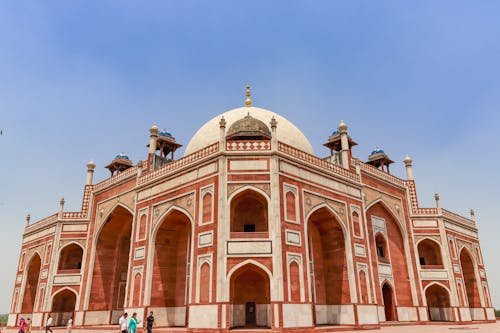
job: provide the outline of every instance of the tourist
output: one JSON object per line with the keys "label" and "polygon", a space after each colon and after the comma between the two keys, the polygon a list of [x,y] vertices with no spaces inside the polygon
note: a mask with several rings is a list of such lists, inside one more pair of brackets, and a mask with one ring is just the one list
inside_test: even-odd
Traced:
{"label": "tourist", "polygon": [[130,320],[128,325],[130,333],[136,333],[137,327],[138,323],[139,325],[139,320],[137,318],[137,313],[134,312]]}
{"label": "tourist", "polygon": [[71,333],[72,331],[73,320],[71,316],[68,320],[67,325],[67,333]]}
{"label": "tourist", "polygon": [[19,324],[19,328],[18,333],[26,333],[26,323],[24,319],[25,318],[20,318]]}
{"label": "tourist", "polygon": [[49,312],[48,317],[46,323],[45,329],[45,333],[49,332],[49,330],[52,333],[54,332],[51,329],[52,324],[53,320],[53,318],[52,318],[50,313]]}
{"label": "tourist", "polygon": [[26,322],[26,326],[25,333],[31,333],[31,329],[32,325],[31,320],[30,318],[27,318]]}
{"label": "tourist", "polygon": [[152,333],[152,331],[154,320],[153,312],[151,311],[149,316],[147,318],[147,323],[146,327],[147,329],[147,333]]}
{"label": "tourist", "polygon": [[127,333],[128,329],[128,323],[127,321],[128,313],[125,312],[120,318],[119,320],[120,330],[121,333]]}

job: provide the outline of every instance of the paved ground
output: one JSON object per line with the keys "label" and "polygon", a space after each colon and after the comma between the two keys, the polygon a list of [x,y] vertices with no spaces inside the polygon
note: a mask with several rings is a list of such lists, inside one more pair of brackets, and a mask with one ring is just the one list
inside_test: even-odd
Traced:
{"label": "paved ground", "polygon": [[[422,325],[418,326],[414,325],[402,325],[383,327],[379,330],[363,330],[349,331],[352,332],[362,332],[367,333],[371,332],[376,333],[380,332],[383,333],[500,333],[500,320],[499,322],[488,324],[454,325]],[[91,333],[95,332],[100,333],[118,333],[118,327],[114,328],[106,329],[74,329],[72,333]],[[169,330],[157,329],[154,333],[175,332],[183,332],[184,329]],[[0,328],[0,333],[17,333],[17,330]],[[66,332],[65,328],[53,328],[54,332],[61,333]],[[44,330],[35,330],[31,333],[45,333]],[[256,330],[256,332],[264,332],[267,330]]]}

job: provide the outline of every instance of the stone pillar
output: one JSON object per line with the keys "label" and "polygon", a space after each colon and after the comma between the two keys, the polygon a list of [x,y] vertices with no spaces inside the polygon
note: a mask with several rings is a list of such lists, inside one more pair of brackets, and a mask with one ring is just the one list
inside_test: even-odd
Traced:
{"label": "stone pillar", "polygon": [[475,222],[476,220],[475,213],[474,209],[470,209],[470,219]]}
{"label": "stone pillar", "polygon": [[143,163],[140,159],[137,163],[138,170],[137,172],[137,176],[138,178],[142,176],[142,173]]}
{"label": "stone pillar", "polygon": [[62,197],[60,201],[59,207],[58,218],[61,219],[62,219],[64,208],[65,201],[63,197]]}
{"label": "stone pillar", "polygon": [[154,167],[156,150],[158,134],[159,130],[157,125],[153,123],[153,125],[150,129],[150,133],[149,154],[149,159],[148,157],[149,165],[148,167],[151,171]]}
{"label": "stone pillar", "polygon": [[414,180],[414,177],[412,169],[412,159],[407,155],[403,161],[405,165],[406,169],[407,179],[410,180]]}
{"label": "stone pillar", "polygon": [[271,136],[272,134],[271,141],[271,150],[273,151],[277,151],[278,149],[277,130],[277,122],[274,116],[271,120],[270,122],[271,130]]}
{"label": "stone pillar", "polygon": [[87,174],[86,185],[92,185],[93,181],[93,177],[95,166],[96,166],[94,162],[92,160],[88,162],[86,166],[87,166]]}
{"label": "stone pillar", "polygon": [[26,226],[27,228],[30,224],[30,220],[31,218],[30,214],[27,214],[26,219]]}
{"label": "stone pillar", "polygon": [[434,196],[436,202],[436,206],[438,214],[441,215],[442,213],[441,205],[440,204],[440,197],[438,193],[436,192]]}
{"label": "stone pillar", "polygon": [[222,116],[219,122],[219,129],[220,127],[219,134],[219,151],[225,151],[226,149],[226,141],[225,136],[226,122],[224,117]]}
{"label": "stone pillar", "polygon": [[347,131],[348,127],[342,120],[338,127],[339,133],[340,131],[341,143],[341,151],[342,167],[346,169],[349,169],[349,148],[348,135]]}

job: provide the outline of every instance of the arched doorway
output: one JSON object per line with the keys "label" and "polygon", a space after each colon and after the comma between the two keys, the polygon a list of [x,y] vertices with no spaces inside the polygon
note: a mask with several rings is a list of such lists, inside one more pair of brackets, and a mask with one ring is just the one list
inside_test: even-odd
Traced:
{"label": "arched doorway", "polygon": [[[466,292],[469,308],[480,308],[481,305],[479,297],[478,285],[476,279],[473,261],[470,252],[464,248],[460,253],[460,262],[462,270],[463,276]],[[473,311],[471,311],[471,315],[473,315]]]}
{"label": "arched doorway", "polygon": [[161,311],[166,312],[166,318],[160,318],[155,323],[166,326],[186,326],[186,308],[188,297],[189,282],[188,280],[190,263],[191,231],[191,222],[187,215],[175,209],[174,209],[163,219],[156,233],[154,244],[154,258],[153,267],[152,286],[150,306],[163,309]]}
{"label": "arched doorway", "polygon": [[313,286],[315,323],[318,325],[327,324],[340,324],[341,316],[340,305],[350,303],[350,294],[345,249],[345,244],[343,231],[341,226],[335,217],[329,209],[324,207],[317,210],[311,214],[308,220],[308,245],[309,257],[313,264],[312,274],[314,278]]}
{"label": "arched doorway", "polygon": [[450,304],[450,300],[448,291],[443,287],[438,284],[433,284],[426,289],[425,293],[430,321],[453,321],[453,317],[452,310]]}
{"label": "arched doorway", "polygon": [[265,271],[251,263],[241,267],[231,275],[230,284],[230,328],[239,327],[271,327],[270,289],[270,284],[269,277]]}
{"label": "arched doorway", "polygon": [[394,299],[393,291],[390,285],[386,282],[385,282],[382,287],[382,295],[384,306],[384,310],[386,321],[397,321],[397,317]]}
{"label": "arched doorway", "polygon": [[68,289],[64,289],[53,296],[51,313],[54,321],[54,326],[63,326],[67,324],[68,319],[73,317],[75,309],[76,301],[76,294],[72,291]]}
{"label": "arched doorway", "polygon": [[124,308],[125,294],[128,272],[128,268],[132,225],[133,215],[125,208],[121,206],[117,206],[110,215],[100,231],[96,243],[95,257],[89,304],[89,310],[111,311],[111,323],[116,323]]}
{"label": "arched doorway", "polygon": [[23,300],[21,309],[21,313],[26,314],[30,314],[34,312],[35,303],[37,291],[40,272],[41,266],[41,257],[36,252],[31,259],[27,267],[26,281]]}
{"label": "arched doorway", "polygon": [[80,271],[82,262],[83,252],[82,247],[74,243],[65,246],[60,252],[59,260],[58,271]]}
{"label": "arched doorway", "polygon": [[443,266],[442,262],[441,249],[438,243],[429,239],[423,239],[418,245],[418,250],[420,265],[424,268],[442,268]]}

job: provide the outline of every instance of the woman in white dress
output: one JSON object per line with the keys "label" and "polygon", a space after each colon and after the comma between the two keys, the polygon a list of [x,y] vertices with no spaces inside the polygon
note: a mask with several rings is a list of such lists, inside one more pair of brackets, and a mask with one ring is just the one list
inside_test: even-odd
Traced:
{"label": "woman in white dress", "polygon": [[67,333],[71,333],[72,331],[72,327],[73,321],[71,316],[68,320],[67,325]]}

